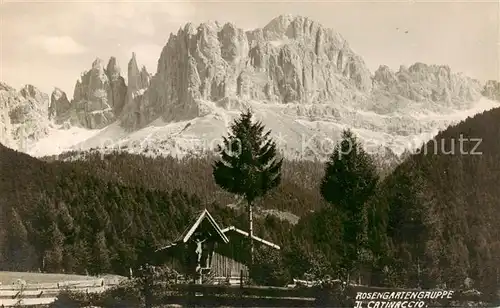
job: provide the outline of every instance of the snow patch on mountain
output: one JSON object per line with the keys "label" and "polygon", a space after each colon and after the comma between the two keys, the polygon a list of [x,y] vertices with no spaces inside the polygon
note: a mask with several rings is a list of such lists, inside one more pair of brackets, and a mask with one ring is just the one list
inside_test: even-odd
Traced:
{"label": "snow patch on mountain", "polygon": [[[297,112],[289,112],[305,106],[269,104],[253,101],[246,102],[231,109],[224,108],[213,102],[207,101],[198,102],[208,111],[206,115],[185,121],[167,122],[161,119],[157,119],[144,128],[130,132],[121,127],[118,121],[100,130],[90,130],[75,128],[65,131],[54,130],[34,147],[28,150],[29,154],[36,156],[52,155],[69,150],[83,151],[93,149],[107,152],[116,150],[149,155],[171,155],[179,157],[187,155],[198,155],[216,150],[218,144],[222,143],[222,137],[227,135],[230,123],[246,108],[253,110],[256,119],[262,121],[266,128],[272,130],[271,134],[284,155],[289,158],[312,159],[325,159],[332,151],[343,129],[350,128],[360,139],[369,153],[379,154],[389,149],[396,155],[401,155],[406,149],[413,150],[419,147],[448,126],[475,114],[500,106],[498,102],[482,98],[465,110],[453,111],[445,114],[432,112],[406,113],[402,110],[392,115],[382,115],[368,111],[355,111],[347,107],[335,109],[331,118],[319,119],[312,119],[306,116],[297,116]],[[392,122],[397,123],[398,130],[391,126]],[[340,112],[343,116],[336,118],[335,112]]]}
{"label": "snow patch on mountain", "polygon": [[71,127],[67,129],[60,127],[52,127],[49,131],[46,137],[42,138],[35,143],[29,145],[25,152],[33,156],[38,157],[56,155],[69,150],[84,140],[86,140],[102,132],[102,130],[93,130],[77,127]]}
{"label": "snow patch on mountain", "polygon": [[419,147],[449,125],[498,106],[500,84],[496,82],[481,83],[444,65],[416,63],[408,67],[402,66],[395,72],[382,64],[373,74],[366,66],[361,56],[355,53],[340,33],[306,17],[291,15],[280,15],[261,28],[246,31],[231,23],[206,22],[196,26],[190,22],[170,36],[158,59],[157,72],[152,75],[139,65],[134,52],[127,66],[127,85],[115,57],[111,57],[106,66],[99,58],[93,62],[90,70],[83,73],[77,80],[72,102],[58,88],[52,93],[50,104],[47,96],[30,86],[18,91],[0,83],[0,142],[35,156],[51,155],[70,150],[102,149],[106,151],[119,150],[150,155],[197,155],[215,150],[234,119],[247,108],[269,129],[286,157],[301,159],[323,159],[331,153],[343,129],[350,128],[357,134],[368,152],[392,160],[396,155]]}

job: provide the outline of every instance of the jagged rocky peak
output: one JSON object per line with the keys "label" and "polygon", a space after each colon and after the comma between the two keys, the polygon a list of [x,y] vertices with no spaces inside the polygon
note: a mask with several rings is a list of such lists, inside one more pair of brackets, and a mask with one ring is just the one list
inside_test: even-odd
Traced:
{"label": "jagged rocky peak", "polygon": [[[186,120],[205,115],[213,111],[213,104],[227,108],[244,105],[246,101],[262,101],[273,104],[287,104],[305,110],[311,105],[322,105],[341,106],[345,104],[372,105],[381,110],[392,110],[398,101],[443,102],[453,104],[477,98],[481,90],[475,81],[459,74],[452,74],[447,66],[435,66],[416,63],[408,68],[402,66],[395,72],[385,66],[380,67],[373,76],[361,57],[354,52],[342,35],[307,17],[292,15],[282,15],[272,20],[263,28],[245,31],[232,23],[221,24],[215,21],[198,24],[188,23],[179,29],[176,34],[171,34],[161,53],[155,75],[151,76],[144,67],[139,65],[134,52],[127,66],[128,82],[124,106],[120,116],[122,127],[132,130],[142,128],[159,117],[168,122]],[[106,70],[110,81],[118,75],[115,60],[111,60]],[[113,98],[109,104],[117,116],[117,101],[122,102],[121,98]],[[110,86],[114,96],[116,87]]]}
{"label": "jagged rocky peak", "polygon": [[133,87],[133,84],[130,79],[139,75],[139,70],[136,58],[136,56],[135,52],[132,52],[132,56],[128,64],[128,70],[129,86]]}
{"label": "jagged rocky peak", "polygon": [[60,123],[64,116],[69,112],[71,108],[71,104],[67,97],[66,93],[59,88],[55,88],[51,95],[50,101],[49,112],[49,119],[54,119],[56,123]]}
{"label": "jagged rocky peak", "polygon": [[445,65],[430,65],[418,62],[409,67],[407,70],[409,72],[415,76],[417,76],[422,79],[423,78],[432,78],[451,79],[451,70],[449,66]]}
{"label": "jagged rocky peak", "polygon": [[[284,49],[290,53],[296,53],[295,57],[303,58],[305,67],[313,66],[318,63],[329,66],[339,74],[346,78],[359,90],[365,92],[371,90],[371,75],[362,58],[357,55],[351,50],[347,41],[337,32],[332,29],[326,28],[321,24],[307,17],[287,14],[289,15],[282,15],[274,19],[262,29],[262,36],[265,40],[264,44],[268,44],[272,48]],[[298,49],[293,45],[299,45]],[[260,33],[257,37],[261,37]],[[297,55],[296,51],[300,51]],[[259,45],[263,43],[256,43]]]}
{"label": "jagged rocky peak", "polygon": [[48,99],[47,94],[43,93],[38,89],[35,86],[27,84],[19,92],[23,97],[27,99],[29,98],[33,98],[39,101],[43,102],[47,101],[48,103]]}
{"label": "jagged rocky peak", "polygon": [[[273,20],[264,28],[246,32],[232,23],[222,25],[217,22],[205,22],[196,27],[190,22],[171,35],[160,56],[157,73],[151,81],[151,85],[140,104],[145,105],[150,110],[161,110],[163,117],[167,120],[195,117],[204,112],[199,109],[200,101],[218,101],[230,99],[269,101],[275,103],[310,103],[330,101],[343,102],[370,91],[372,86],[371,75],[362,59],[351,50],[345,40],[337,33],[305,17],[295,16],[282,16]],[[129,93],[133,93],[144,86],[139,78],[137,61],[134,54],[129,64]]]}
{"label": "jagged rocky peak", "polygon": [[[267,42],[274,46],[278,47],[290,41],[300,42],[314,52],[318,57],[326,56],[330,60],[340,60],[339,66],[344,69],[347,64],[342,62],[354,55],[348,43],[342,35],[330,28],[326,28],[321,24],[305,16],[287,14],[279,16],[271,21],[262,29],[253,30],[248,32],[249,39],[253,45],[257,43]],[[341,51],[340,58],[338,58]]]}
{"label": "jagged rocky peak", "polygon": [[103,65],[102,64],[102,60],[98,57],[93,61],[92,66],[92,68],[93,70],[104,71]]}
{"label": "jagged rocky peak", "polygon": [[151,75],[147,70],[147,68],[143,65],[141,69],[140,75],[141,77],[141,83],[147,87],[150,85],[151,79]]}
{"label": "jagged rocky peak", "polygon": [[115,57],[110,57],[110,58],[106,67],[106,74],[110,80],[119,79],[117,78],[121,77],[121,73],[120,68]]}
{"label": "jagged rocky peak", "polygon": [[111,107],[115,116],[118,116],[122,111],[126,102],[127,86],[124,79],[121,75],[121,70],[117,62],[115,57],[110,57],[106,69],[106,74],[108,78],[110,84],[111,96],[110,103],[111,101]]}
{"label": "jagged rocky peak", "polygon": [[235,63],[239,60],[244,59],[248,57],[249,48],[247,36],[244,30],[238,28],[232,23],[226,23],[220,30],[218,34],[221,45],[221,55],[224,60],[229,63]]}
{"label": "jagged rocky peak", "polygon": [[[129,63],[128,70],[129,75],[127,106],[133,104],[124,111],[122,123],[125,127],[142,127],[159,116],[168,121],[188,119],[206,114],[205,101],[220,102],[230,100],[256,100],[274,103],[312,103],[335,102],[340,103],[353,100],[369,92],[372,86],[371,75],[362,59],[351,50],[345,40],[337,33],[305,17],[284,15],[275,19],[263,28],[250,31],[245,31],[232,23],[221,24],[215,21],[210,21],[196,26],[192,23],[188,23],[175,34],[171,34],[167,43],[161,52],[156,75],[146,83],[139,72],[135,53]],[[148,91],[139,91],[149,85]]]}
{"label": "jagged rocky peak", "polygon": [[14,91],[16,90],[4,82],[1,82],[0,80],[0,91]]}
{"label": "jagged rocky peak", "polygon": [[[132,56],[128,64],[128,84],[124,108],[121,117],[121,123],[122,127],[128,130],[134,130],[146,124],[151,119],[159,117],[161,114],[155,107],[161,108],[161,104],[151,106],[149,102],[149,96],[148,89],[152,81],[152,77],[144,65],[139,71],[139,66],[137,62],[136,54],[132,52]],[[166,80],[162,81],[158,87],[163,87]]]}
{"label": "jagged rocky peak", "polygon": [[408,99],[420,102],[426,101],[439,102],[443,102],[451,104],[460,104],[477,100],[481,94],[481,86],[479,82],[460,73],[453,73],[448,65],[430,65],[418,62],[408,67],[402,65],[397,72],[393,72],[390,68],[384,65],[380,66],[374,74],[373,81],[377,89],[387,91],[391,94],[399,95]]}
{"label": "jagged rocky peak", "polygon": [[396,76],[395,72],[391,70],[388,66],[384,65],[382,65],[375,71],[373,79],[378,83],[385,84],[391,84],[397,82]]}
{"label": "jagged rocky peak", "polygon": [[48,134],[49,125],[48,116],[48,109],[49,99],[48,95],[42,92],[33,85],[26,85],[18,91],[12,87],[4,83],[0,83],[0,142],[8,146],[18,150],[25,151],[28,145],[44,137]]}
{"label": "jagged rocky peak", "polygon": [[12,124],[19,124],[21,125],[26,122],[29,122],[36,117],[46,117],[48,113],[48,105],[49,99],[47,95],[32,85],[25,85],[18,91],[9,86],[5,85],[5,91],[0,99],[4,100],[3,106],[8,109],[9,121]]}
{"label": "jagged rocky peak", "polygon": [[313,20],[308,17],[298,15],[286,14],[277,17],[270,21],[262,30],[265,40],[271,40],[287,38],[290,39],[316,43],[317,39],[321,42],[322,38],[336,43],[337,48],[348,48],[348,44],[341,34],[331,29],[324,28],[322,24]]}
{"label": "jagged rocky peak", "polygon": [[482,91],[482,95],[486,96],[488,98],[493,100],[500,101],[500,81],[490,80],[488,81],[487,81]]}
{"label": "jagged rocky peak", "polygon": [[84,72],[81,77],[81,80],[77,82],[75,89],[74,98],[75,101],[88,101],[95,102],[101,104],[107,104],[107,96],[105,95],[108,90],[109,86],[109,81],[105,73],[102,65],[102,61],[97,57],[92,63],[92,68],[88,71]]}
{"label": "jagged rocky peak", "polygon": [[108,62],[106,69],[104,69],[101,58],[96,58],[93,62],[90,70],[82,74],[81,79],[76,82],[73,101],[71,105],[74,112],[71,115],[71,123],[91,129],[95,129],[104,127],[115,121],[117,116],[122,110],[125,100],[126,87],[124,79],[120,75],[120,71],[115,59],[112,57]]}
{"label": "jagged rocky peak", "polygon": [[[32,85],[27,85],[23,86],[19,92],[20,95],[25,99],[25,103],[18,106],[16,110],[21,114],[25,114],[32,111],[40,112],[41,116],[45,117],[48,116],[49,100],[49,96],[45,93],[41,92],[39,89]],[[21,118],[18,119],[21,121]],[[27,110],[30,109],[31,111]]]}
{"label": "jagged rocky peak", "polygon": [[[197,32],[197,27],[191,22],[189,22],[185,24],[184,29],[181,27],[179,29],[177,35],[179,35],[183,33],[183,32],[189,35],[195,35]],[[176,36],[172,33],[171,32],[170,38],[174,36]]]}
{"label": "jagged rocky peak", "polygon": [[269,33],[269,32],[277,34],[279,36],[286,34],[288,30],[291,23],[299,16],[291,14],[283,14],[279,16],[278,16],[270,21],[262,30],[265,32]]}
{"label": "jagged rocky peak", "polygon": [[[19,92],[23,99],[24,97],[24,102],[16,107],[16,110],[21,114],[25,114],[32,111],[39,112],[41,116],[48,117],[49,97],[47,94],[42,92],[34,86],[30,84],[23,86]],[[20,117],[19,121],[22,121]]]}
{"label": "jagged rocky peak", "polygon": [[128,64],[128,88],[129,94],[142,89],[146,89],[150,83],[150,76],[144,65],[140,71],[137,63],[136,54],[133,52],[130,60]]}
{"label": "jagged rocky peak", "polygon": [[51,95],[51,101],[53,100],[57,100],[61,99],[61,98],[66,96],[66,93],[59,88],[56,87],[53,91]]}

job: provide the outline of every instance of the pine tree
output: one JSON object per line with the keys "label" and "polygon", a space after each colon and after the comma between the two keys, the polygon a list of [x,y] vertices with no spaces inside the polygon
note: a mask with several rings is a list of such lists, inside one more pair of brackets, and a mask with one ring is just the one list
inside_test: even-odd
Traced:
{"label": "pine tree", "polygon": [[284,259],[282,255],[279,251],[265,247],[260,247],[254,261],[252,273],[255,281],[260,285],[273,286],[283,286],[291,280],[290,273],[284,263]]}
{"label": "pine tree", "polygon": [[154,253],[157,246],[154,234],[150,231],[146,231],[142,237],[137,248],[138,258],[138,262],[137,266],[141,266],[145,264],[154,264],[155,260],[154,257]]}
{"label": "pine tree", "polygon": [[54,222],[48,231],[47,236],[48,236],[47,240],[50,244],[49,249],[46,250],[44,255],[45,263],[45,270],[49,272],[58,273],[63,267],[63,252],[64,236],[60,230],[55,222]]}
{"label": "pine tree", "polygon": [[86,240],[82,238],[77,238],[73,246],[75,265],[74,272],[81,274],[85,274],[88,270],[89,266],[91,266],[93,262],[92,253],[92,248],[90,244]]}
{"label": "pine tree", "polygon": [[66,273],[76,273],[78,269],[77,266],[78,266],[77,261],[76,250],[74,246],[72,245],[65,245],[63,248],[63,254],[62,265]]}
{"label": "pine tree", "polygon": [[326,164],[324,177],[320,186],[320,192],[323,197],[340,216],[342,227],[343,254],[340,262],[341,276],[348,284],[350,274],[359,264],[366,249],[367,202],[374,192],[378,181],[378,176],[376,168],[371,158],[363,149],[350,129],[342,132],[342,140],[335,148]]}
{"label": "pine tree", "polygon": [[260,121],[253,123],[251,110],[247,110],[237,119],[233,123],[228,137],[223,137],[223,145],[219,145],[220,159],[213,164],[213,176],[216,182],[220,187],[229,192],[235,194],[244,198],[247,204],[249,224],[250,264],[253,264],[253,225],[252,208],[254,201],[258,198],[263,196],[272,189],[278,186],[281,181],[281,170],[283,159],[278,159],[276,144],[270,137],[271,130],[264,133],[265,127]]}
{"label": "pine tree", "polygon": [[71,215],[67,206],[64,202],[60,202],[58,206],[58,220],[60,229],[63,233],[67,235],[71,234],[74,230],[75,226],[73,217]]}
{"label": "pine tree", "polygon": [[109,251],[107,247],[106,238],[104,232],[101,231],[95,234],[95,238],[94,242],[92,246],[93,264],[93,272],[96,274],[101,274],[106,273],[110,270],[111,266]]}
{"label": "pine tree", "polygon": [[6,217],[10,223],[6,223],[7,235],[6,255],[8,260],[12,265],[12,270],[22,270],[26,265],[29,261],[29,257],[32,253],[29,246],[28,239],[29,235],[27,230],[20,216],[14,207],[10,207],[6,209]]}

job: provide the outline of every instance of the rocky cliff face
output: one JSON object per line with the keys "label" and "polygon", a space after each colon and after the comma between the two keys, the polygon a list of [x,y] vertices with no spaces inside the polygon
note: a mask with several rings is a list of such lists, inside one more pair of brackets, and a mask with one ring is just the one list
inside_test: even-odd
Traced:
{"label": "rocky cliff face", "polygon": [[99,57],[92,64],[92,68],[88,71],[83,73],[80,80],[76,83],[70,110],[62,118],[58,118],[58,121],[70,120],[71,124],[93,129],[97,129],[105,127],[115,121],[117,117],[121,113],[126,101],[127,86],[123,77],[121,77],[119,68],[114,57],[111,57],[105,69]]}
{"label": "rocky cliff face", "polygon": [[110,96],[111,107],[114,115],[118,115],[121,113],[126,102],[127,86],[124,79],[121,75],[120,67],[118,65],[115,57],[111,57],[107,65],[105,72],[110,84],[111,95]]}
{"label": "rocky cliff face", "polygon": [[[137,114],[144,114],[145,112],[141,107],[142,96],[150,84],[151,76],[143,66],[140,71],[134,53],[128,67],[129,86],[127,85],[121,73],[115,57],[110,58],[105,69],[100,58],[95,59],[90,70],[82,73],[81,78],[76,81],[72,102],[68,100],[66,93],[57,88],[52,93],[49,107],[42,115],[58,124],[72,125],[90,129],[100,129],[114,122],[124,113],[124,118],[132,114],[134,118],[130,121],[135,123]],[[22,93],[30,92],[24,89]]]}
{"label": "rocky cliff face", "polygon": [[134,52],[128,64],[128,86],[126,94],[126,98],[125,107],[121,119],[122,125],[131,131],[142,125],[145,125],[148,120],[158,116],[161,114],[156,110],[151,110],[148,101],[148,94],[145,94],[151,82],[151,77],[144,65],[140,71],[135,54]]}
{"label": "rocky cliff face", "polygon": [[[152,77],[150,85],[139,97],[135,96],[133,104],[122,116],[122,126],[132,130],[143,127],[160,116],[166,121],[190,119],[207,114],[206,101],[212,101],[227,109],[228,102],[263,101],[274,104],[297,105],[299,115],[309,104],[326,104],[333,108],[347,104],[389,113],[402,104],[413,102],[430,104],[439,102],[445,106],[459,107],[481,97],[481,85],[473,79],[451,72],[449,67],[417,63],[407,68],[402,66],[398,72],[392,72],[388,67],[382,66],[372,76],[361,57],[352,50],[347,42],[339,33],[305,17],[284,15],[276,18],[263,28],[250,31],[245,31],[230,23],[223,25],[216,22],[203,23],[197,27],[189,23],[170,37],[160,56],[157,74]],[[133,89],[128,93],[137,93],[139,79],[133,79]],[[135,64],[132,75],[138,75]],[[323,111],[317,115],[335,112]]]}
{"label": "rocky cliff face", "polygon": [[[207,22],[196,26],[190,22],[170,36],[160,55],[156,73],[152,76],[139,63],[134,53],[127,66],[127,85],[114,56],[110,58],[106,66],[97,58],[92,64],[92,68],[83,74],[76,84],[72,102],[58,88],[52,93],[50,107],[46,107],[47,99],[30,87],[18,92],[3,85],[0,100],[0,134],[18,136],[10,133],[15,125],[28,121],[33,110],[39,110],[41,118],[48,117],[58,124],[72,125],[92,129],[102,128],[116,121],[129,133],[117,138],[138,141],[145,136],[159,144],[173,138],[183,145],[198,138],[201,143],[225,134],[229,123],[245,108],[252,108],[257,117],[276,133],[285,133],[285,145],[294,156],[305,157],[297,148],[302,146],[298,140],[305,139],[318,146],[347,127],[354,129],[364,141],[377,140],[375,147],[382,149],[382,157],[387,157],[384,147],[398,149],[415,147],[414,140],[430,139],[436,131],[464,117],[498,105],[483,99],[483,95],[494,100],[500,100],[500,82],[488,82],[484,88],[479,82],[461,74],[453,73],[449,67],[419,63],[393,71],[388,66],[382,66],[372,74],[361,57],[354,52],[340,34],[306,17],[283,15],[272,20],[263,28],[245,31],[230,23]],[[160,119],[168,123],[157,122],[158,136],[152,137],[147,124]],[[98,135],[87,143],[96,146],[102,143]],[[32,134],[43,134],[45,128],[41,127]],[[167,142],[165,152],[176,146]],[[105,135],[107,142],[114,137]]]}
{"label": "rocky cliff face", "polygon": [[152,78],[151,85],[138,103],[147,111],[140,119],[125,115],[124,127],[141,127],[148,123],[159,111],[166,121],[187,119],[202,115],[204,111],[199,101],[222,101],[230,98],[265,101],[276,103],[308,103],[328,100],[345,101],[369,92],[372,86],[370,73],[362,59],[351,50],[343,37],[339,34],[307,18],[285,15],[274,19],[264,28],[246,32],[232,24],[221,25],[216,22],[202,24],[196,28],[193,24],[188,24],[175,35],[171,35],[160,56],[157,74]]}
{"label": "rocky cliff face", "polygon": [[135,53],[133,53],[131,59],[128,64],[128,87],[127,96],[135,93],[140,90],[145,89],[149,87],[151,77],[144,66],[139,70]]}
{"label": "rocky cliff face", "polygon": [[[273,104],[285,104],[290,106],[287,112],[299,116],[308,115],[312,117],[339,116],[338,106],[348,105],[381,113],[390,113],[403,105],[417,103],[414,108],[421,108],[421,104],[427,104],[428,108],[449,107],[460,107],[481,97],[481,85],[476,81],[460,74],[452,73],[449,67],[416,63],[408,68],[402,66],[397,73],[383,65],[372,75],[359,55],[353,52],[346,40],[338,33],[306,17],[283,15],[274,19],[263,28],[245,31],[230,23],[222,25],[216,22],[203,23],[196,27],[190,23],[171,35],[159,58],[157,72],[152,77],[143,66],[140,70],[134,53],[128,64],[128,86],[121,75],[116,60],[113,56],[104,70],[99,59],[94,62],[91,70],[85,73],[76,85],[71,109],[65,119],[71,118],[71,123],[88,128],[101,128],[120,118],[121,126],[130,131],[140,129],[159,117],[168,122],[192,119],[212,112],[206,102],[214,102],[221,107],[242,106],[247,101],[261,101]],[[309,107],[309,105],[325,105],[325,108]]]}
{"label": "rocky cliff face", "polygon": [[49,98],[47,94],[41,92],[35,87],[31,85],[26,85],[19,91],[11,87],[4,83],[0,82],[0,143],[16,149],[26,150],[28,144],[34,142],[47,135],[49,130],[48,113]]}
{"label": "rocky cliff face", "polygon": [[482,94],[490,99],[498,101],[500,101],[500,81],[489,80],[485,85],[483,89]]}
{"label": "rocky cliff face", "polygon": [[420,102],[439,102],[450,105],[459,105],[464,102],[474,101],[481,97],[481,86],[480,82],[462,74],[453,73],[448,66],[429,65],[421,63],[416,63],[408,68],[403,66],[396,72],[391,71],[387,66],[382,66],[375,72],[373,80],[376,89],[384,91],[386,95],[398,95],[413,101]]}
{"label": "rocky cliff face", "polygon": [[67,97],[66,93],[57,87],[52,93],[51,96],[49,110],[49,119],[54,121],[59,124],[63,122],[63,120],[67,115],[71,108],[71,104]]}

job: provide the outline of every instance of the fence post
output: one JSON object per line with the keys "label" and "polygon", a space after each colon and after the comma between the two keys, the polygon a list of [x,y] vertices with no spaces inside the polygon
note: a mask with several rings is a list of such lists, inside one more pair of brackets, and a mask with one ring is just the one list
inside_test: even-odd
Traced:
{"label": "fence post", "polygon": [[240,272],[240,288],[243,288],[243,277],[244,273],[242,268]]}

